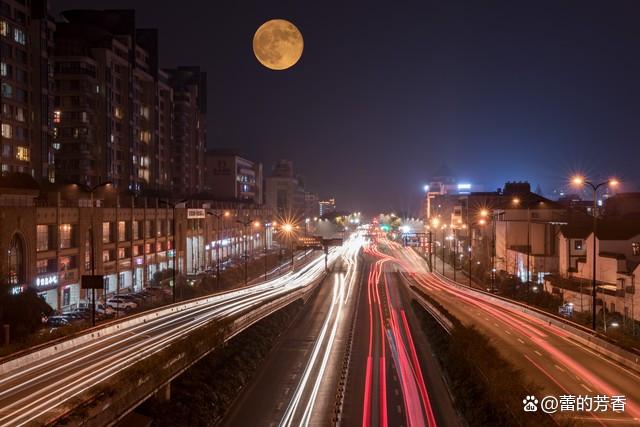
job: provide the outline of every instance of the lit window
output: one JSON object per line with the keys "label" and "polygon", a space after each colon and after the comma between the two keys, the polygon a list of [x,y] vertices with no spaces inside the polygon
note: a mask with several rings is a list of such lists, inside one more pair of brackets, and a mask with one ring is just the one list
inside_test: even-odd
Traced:
{"label": "lit window", "polygon": [[632,245],[632,250],[633,256],[640,256],[640,242],[633,242]]}
{"label": "lit window", "polygon": [[116,118],[121,119],[122,119],[123,115],[122,109],[119,107],[115,107],[114,110],[114,114]]}
{"label": "lit window", "polygon": [[575,240],[574,243],[574,249],[577,250],[582,250],[583,248],[583,241],[581,240]]}
{"label": "lit window", "polygon": [[14,40],[20,44],[25,45],[26,43],[26,34],[21,30],[17,28],[15,28],[14,31]]}
{"label": "lit window", "polygon": [[111,232],[111,227],[109,222],[103,222],[102,228],[103,230],[103,243],[109,243],[113,241],[112,235]]}
{"label": "lit window", "polygon": [[66,249],[74,247],[75,243],[74,234],[74,227],[70,224],[61,224],[59,227],[59,249]]}
{"label": "lit window", "polygon": [[139,139],[143,142],[148,143],[151,141],[151,133],[148,131],[140,131],[139,135]]}
{"label": "lit window", "polygon": [[2,97],[9,98],[11,98],[13,95],[13,90],[12,86],[6,83],[2,83],[1,86]]}
{"label": "lit window", "polygon": [[37,251],[45,251],[49,249],[49,225],[37,225],[37,248],[36,246]]}
{"label": "lit window", "polygon": [[29,161],[30,157],[30,152],[28,147],[18,146],[16,148],[15,156],[17,160],[24,161]]}
{"label": "lit window", "polygon": [[12,136],[13,134],[11,125],[4,123],[3,123],[1,127],[1,133],[2,137],[7,138],[12,138]]}
{"label": "lit window", "polygon": [[8,72],[7,64],[3,62],[1,62],[0,65],[0,76],[4,77],[7,76]]}
{"label": "lit window", "polygon": [[0,34],[3,36],[8,36],[9,34],[9,26],[7,22],[2,20],[0,20]]}
{"label": "lit window", "polygon": [[53,119],[54,123],[60,123],[61,119],[61,111],[59,110],[55,110],[53,114]]}
{"label": "lit window", "polygon": [[16,111],[15,118],[17,121],[24,122],[25,120],[25,116],[24,109],[20,107],[16,107]]}

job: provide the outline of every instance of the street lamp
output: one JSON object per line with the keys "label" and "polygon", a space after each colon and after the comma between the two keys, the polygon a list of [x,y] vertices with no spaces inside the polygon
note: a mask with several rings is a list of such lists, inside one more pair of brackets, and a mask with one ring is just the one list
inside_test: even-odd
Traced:
{"label": "street lamp", "polygon": [[268,267],[268,262],[267,257],[268,259],[267,238],[267,228],[272,227],[274,223],[266,222],[262,224],[258,221],[254,221],[254,227],[259,228],[263,224],[263,239],[264,261],[264,281],[267,281]]}
{"label": "street lamp", "polygon": [[291,240],[291,266],[292,272],[294,269],[294,228],[293,224],[289,223],[285,223],[282,227],[283,231],[288,235]]}
{"label": "street lamp", "polygon": [[[596,266],[597,258],[596,254],[597,246],[596,236],[597,228],[597,192],[599,188],[604,186],[615,187],[620,184],[616,178],[611,178],[605,181],[595,184],[592,182],[587,180],[582,176],[578,175],[573,177],[572,182],[574,185],[579,186],[588,185],[593,191],[593,209],[592,213],[593,217],[593,252],[592,261],[593,265],[592,276],[592,329],[596,331],[596,291],[597,287],[596,282]],[[603,299],[603,314],[606,310],[606,307],[604,303],[604,297]]]}
{"label": "street lamp", "polygon": [[177,284],[176,280],[177,258],[177,240],[176,217],[176,206],[184,203],[188,200],[184,199],[176,203],[171,203],[165,200],[159,200],[159,202],[173,209],[172,226],[173,230],[173,262],[172,279],[173,283],[172,296],[172,302],[175,303],[176,301],[176,292]]}
{"label": "street lamp", "polygon": [[220,233],[220,220],[226,218],[230,216],[230,211],[218,212],[208,212],[207,210],[207,214],[212,216],[216,218],[216,286],[217,290],[220,290],[220,248],[221,242]]}
{"label": "street lamp", "polygon": [[248,234],[247,230],[249,226],[253,224],[256,220],[247,218],[244,221],[239,219],[235,221],[240,224],[245,228],[243,228],[245,235],[243,236],[244,268],[244,283],[246,287],[248,280],[248,256],[247,252],[248,238]]}
{"label": "street lamp", "polygon": [[[91,264],[91,268],[92,276],[95,276],[95,257],[94,214],[94,193],[97,189],[108,186],[112,185],[112,181],[107,181],[88,188],[90,195],[91,208],[90,221],[90,230]],[[95,288],[92,288],[92,326],[95,326],[95,312],[96,314],[95,303],[96,297],[95,292]]]}

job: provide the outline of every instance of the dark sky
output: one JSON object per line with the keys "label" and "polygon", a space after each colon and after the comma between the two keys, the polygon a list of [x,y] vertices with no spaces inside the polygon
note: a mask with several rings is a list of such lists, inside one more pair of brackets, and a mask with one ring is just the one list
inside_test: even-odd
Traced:
{"label": "dark sky", "polygon": [[[271,2],[266,0],[246,1],[53,0],[56,11],[72,8],[136,8],[139,27],[159,27],[162,66],[200,64],[208,73],[208,142],[210,147],[235,147],[265,164],[267,173],[278,158],[292,159],[298,172],[306,176],[307,188],[325,197],[335,195],[340,207],[372,212],[383,209],[418,209],[422,186],[440,164],[447,164],[460,178],[484,185],[490,191],[508,180],[529,180],[547,192],[562,185],[572,170],[584,170],[596,179],[614,173],[629,185],[640,180],[640,1],[537,0],[531,1],[495,0],[391,2],[319,1]],[[286,71],[270,71],[261,66],[252,55],[252,36],[259,25],[271,18],[287,18],[299,27],[306,45],[300,63]]]}

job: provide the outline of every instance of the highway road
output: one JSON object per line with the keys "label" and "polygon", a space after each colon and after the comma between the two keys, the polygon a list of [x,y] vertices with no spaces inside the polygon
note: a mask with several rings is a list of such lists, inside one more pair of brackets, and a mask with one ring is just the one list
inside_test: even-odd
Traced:
{"label": "highway road", "polygon": [[423,334],[413,332],[420,329],[417,320],[413,314],[410,304],[411,299],[392,273],[397,268],[392,259],[383,255],[372,245],[365,250],[367,257],[366,275],[360,293],[356,324],[342,419],[342,425],[412,426],[459,425],[459,419],[444,382],[437,362]]}
{"label": "highway road", "polygon": [[[559,396],[564,395],[579,396],[626,396],[625,412],[613,412],[611,406],[607,411],[595,412],[557,412],[556,416],[568,417],[588,425],[640,425],[640,375],[620,365],[576,341],[570,333],[530,315],[478,299],[476,293],[451,286],[451,282],[436,274],[429,273],[426,261],[409,248],[404,248],[393,242],[385,242],[384,251],[402,271],[412,274],[416,284],[465,324],[477,326],[478,330],[487,335],[500,352],[518,368],[524,372],[526,378],[542,388],[541,395]],[[514,396],[514,399],[522,400],[524,396]]]}
{"label": "highway road", "polygon": [[279,343],[264,363],[257,377],[237,401],[222,422],[222,426],[305,426],[312,425],[323,426],[330,425],[333,416],[339,377],[348,336],[351,331],[352,315],[357,298],[358,279],[361,268],[358,255],[363,242],[362,238],[357,237],[345,243],[344,252],[336,262],[332,271],[320,285],[317,293],[306,304],[302,313],[282,336]]}
{"label": "highway road", "polygon": [[[247,312],[272,299],[307,285],[324,275],[324,257],[319,257],[308,262],[297,270],[260,284],[219,294],[194,307],[155,318],[137,326],[124,327],[117,332],[94,339],[87,343],[56,354],[48,358],[40,358],[31,363],[0,375],[0,426],[17,426],[47,422],[67,412],[70,400],[145,358],[165,348],[199,328],[217,319],[233,318]],[[343,254],[348,246],[330,249],[328,262],[332,262]]]}

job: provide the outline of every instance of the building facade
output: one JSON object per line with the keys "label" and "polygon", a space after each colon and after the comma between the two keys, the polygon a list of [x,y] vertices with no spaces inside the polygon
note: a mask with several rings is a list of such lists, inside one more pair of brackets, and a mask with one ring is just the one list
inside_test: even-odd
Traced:
{"label": "building facade", "polygon": [[300,182],[299,178],[295,175],[292,162],[287,160],[280,160],[276,165],[270,176],[266,178],[266,183],[265,202],[268,208],[276,214],[282,217],[303,217],[305,213],[305,192]]}
{"label": "building facade", "polygon": [[249,201],[259,205],[263,204],[263,198],[262,185],[263,181],[262,170],[262,164],[249,160],[232,151],[226,150],[213,150],[206,153],[206,191],[216,200],[238,200]]}
{"label": "building facade", "polygon": [[328,214],[332,213],[336,211],[336,203],[334,198],[319,201],[319,215],[322,217]]}
{"label": "building facade", "polygon": [[[0,259],[0,285],[8,287],[11,293],[20,293],[30,286],[56,310],[69,309],[90,298],[90,292],[81,289],[81,275],[95,274],[104,275],[104,291],[99,291],[97,297],[140,290],[147,286],[157,272],[176,267],[178,274],[193,275],[206,271],[216,264],[218,255],[222,262],[262,253],[265,243],[270,247],[272,240],[271,229],[262,225],[271,222],[270,212],[252,204],[191,201],[172,207],[162,200],[118,195],[115,191],[102,189],[92,195],[77,188],[61,187],[58,192],[42,193],[32,179],[25,185],[2,177],[0,181],[0,251],[9,255]],[[251,219],[249,227],[238,223],[247,219]]]}
{"label": "building facade", "polygon": [[67,22],[59,23],[55,37],[56,53],[55,58],[56,102],[54,116],[57,169],[59,181],[80,183],[90,187],[109,181],[118,189],[134,191],[170,189],[166,186],[169,172],[170,147],[172,130],[167,124],[172,122],[171,109],[172,92],[158,71],[157,30],[136,30],[135,12],[131,10],[96,11],[90,10],[72,10],[62,13]]}
{"label": "building facade", "polygon": [[35,0],[30,2],[7,0],[0,2],[0,82],[1,89],[0,104],[1,115],[0,151],[0,172],[5,173],[15,172],[27,173],[40,180],[53,182],[55,178],[54,172],[52,110],[53,98],[53,76],[52,69],[53,38],[55,24],[48,14],[48,2],[44,0]]}
{"label": "building facade", "polygon": [[169,78],[168,82],[172,89],[174,102],[173,113],[173,143],[170,153],[172,160],[172,193],[186,196],[204,192],[206,136],[207,87],[206,74],[199,67],[191,66],[165,70]]}

